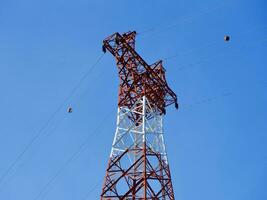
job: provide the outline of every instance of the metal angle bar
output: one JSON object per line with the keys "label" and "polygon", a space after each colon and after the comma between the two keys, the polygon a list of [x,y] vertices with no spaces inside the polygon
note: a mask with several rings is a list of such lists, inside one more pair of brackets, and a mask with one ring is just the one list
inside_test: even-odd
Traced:
{"label": "metal angle bar", "polygon": [[151,74],[155,77],[157,77],[157,81],[158,81],[162,84],[160,85],[165,85],[165,86],[172,97],[174,97],[174,99],[177,99],[176,95],[166,84],[162,82],[160,78],[158,76],[142,58],[137,52],[133,49],[132,48],[124,39],[119,33],[117,33],[117,37],[119,37],[123,43],[132,54],[139,59],[139,61],[146,69]]}
{"label": "metal angle bar", "polygon": [[109,189],[110,188],[114,186],[125,174],[129,172],[132,167],[141,160],[143,156],[141,157],[137,160],[136,161],[133,165],[132,165],[125,171],[124,172],[117,180],[114,181],[116,182],[112,182],[114,183],[110,186],[108,186],[110,187],[106,189],[103,193],[106,193]]}

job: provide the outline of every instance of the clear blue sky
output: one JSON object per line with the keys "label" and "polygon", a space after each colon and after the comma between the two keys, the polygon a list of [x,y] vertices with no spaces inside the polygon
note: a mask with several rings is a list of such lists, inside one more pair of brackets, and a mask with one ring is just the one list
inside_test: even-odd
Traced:
{"label": "clear blue sky", "polygon": [[[0,0],[0,106],[0,177],[6,174],[0,183],[0,200],[98,200],[115,130],[117,103],[118,80],[115,62],[110,54],[106,54],[101,61],[79,86],[76,91],[45,127],[40,135],[15,164],[10,167],[62,103],[101,54],[101,43],[105,37],[115,32],[135,30],[141,34],[137,36],[137,50],[149,64],[159,59],[173,57],[164,61],[170,87],[178,94],[181,109],[177,112],[173,107],[168,108],[165,120],[165,135],[176,200],[267,200],[267,104],[267,64],[267,35],[266,14],[267,2],[263,0],[176,0],[170,1],[148,0],[144,1],[62,0]],[[222,37],[226,34],[232,36],[229,43],[224,42]],[[73,105],[73,114],[66,113],[68,105]],[[80,152],[80,145],[85,142],[87,137],[91,138]]]}

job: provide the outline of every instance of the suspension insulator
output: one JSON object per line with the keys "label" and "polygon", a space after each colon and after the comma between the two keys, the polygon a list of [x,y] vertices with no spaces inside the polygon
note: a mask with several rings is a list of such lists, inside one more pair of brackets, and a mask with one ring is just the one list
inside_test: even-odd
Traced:
{"label": "suspension insulator", "polygon": [[106,49],[104,45],[102,46],[102,50],[105,54],[106,53]]}
{"label": "suspension insulator", "polygon": [[178,103],[176,101],[175,103],[175,108],[178,109],[179,107]]}

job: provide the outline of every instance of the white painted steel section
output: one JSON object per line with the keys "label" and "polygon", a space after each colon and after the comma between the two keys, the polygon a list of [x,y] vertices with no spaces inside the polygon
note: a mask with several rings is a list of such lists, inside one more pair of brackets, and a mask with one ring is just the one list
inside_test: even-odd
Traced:
{"label": "white painted steel section", "polygon": [[[130,150],[134,148],[143,148],[144,141],[153,151],[161,154],[167,164],[167,155],[165,146],[164,142],[163,131],[163,115],[160,115],[156,109],[151,107],[148,101],[144,95],[140,100],[136,102],[132,109],[130,109],[123,107],[118,108],[117,119],[117,125],[115,135],[112,146],[110,157],[120,156],[124,151],[128,149]],[[139,156],[130,151],[127,153],[130,162],[132,163]],[[139,124],[135,124],[128,116],[136,116],[138,123]]]}

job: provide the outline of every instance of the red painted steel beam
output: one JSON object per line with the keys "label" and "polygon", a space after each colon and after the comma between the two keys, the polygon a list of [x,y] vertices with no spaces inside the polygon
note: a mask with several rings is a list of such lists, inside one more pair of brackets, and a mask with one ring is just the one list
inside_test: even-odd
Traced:
{"label": "red painted steel beam", "polygon": [[116,59],[119,73],[120,80],[119,97],[119,106],[126,106],[131,108],[137,100],[144,95],[152,102],[153,106],[157,108],[161,114],[165,114],[165,107],[175,103],[176,108],[178,108],[177,96],[169,87],[165,78],[165,70],[162,65],[162,61],[159,61],[149,66],[143,59],[135,50],[135,40],[136,32],[135,31],[122,34],[116,33],[106,38],[103,42],[103,49],[104,51],[108,50]]}

